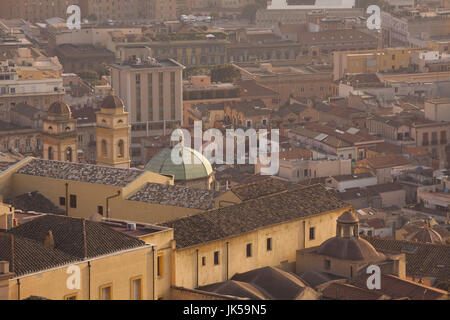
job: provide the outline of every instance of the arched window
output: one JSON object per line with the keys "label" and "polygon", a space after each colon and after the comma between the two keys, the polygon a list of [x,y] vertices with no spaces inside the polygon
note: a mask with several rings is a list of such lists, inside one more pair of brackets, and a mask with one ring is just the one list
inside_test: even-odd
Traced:
{"label": "arched window", "polygon": [[107,156],[107,144],[106,140],[102,140],[101,144],[102,154],[105,156]]}
{"label": "arched window", "polygon": [[124,144],[123,140],[119,140],[118,145],[118,157],[124,157]]}
{"label": "arched window", "polygon": [[72,148],[70,147],[69,146],[66,150],[66,161],[71,162],[72,162]]}
{"label": "arched window", "polygon": [[53,149],[50,145],[48,149],[48,158],[49,160],[53,160]]}

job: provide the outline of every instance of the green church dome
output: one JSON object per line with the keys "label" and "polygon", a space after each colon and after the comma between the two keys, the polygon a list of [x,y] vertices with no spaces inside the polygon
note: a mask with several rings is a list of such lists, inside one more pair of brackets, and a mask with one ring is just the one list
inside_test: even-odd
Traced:
{"label": "green church dome", "polygon": [[209,177],[213,171],[212,167],[208,159],[203,156],[202,154],[195,150],[187,147],[183,147],[183,154],[189,157],[190,161],[187,161],[180,164],[176,164],[172,161],[171,156],[172,148],[165,148],[149,160],[144,169],[164,175],[173,175],[176,182],[177,181],[182,181],[200,179]]}

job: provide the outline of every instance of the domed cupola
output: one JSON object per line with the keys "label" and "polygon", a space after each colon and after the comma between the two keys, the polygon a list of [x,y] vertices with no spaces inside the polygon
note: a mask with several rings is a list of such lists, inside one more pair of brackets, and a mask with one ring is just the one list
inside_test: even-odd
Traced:
{"label": "domed cupola", "polygon": [[63,102],[58,101],[51,104],[47,112],[48,118],[50,120],[67,120],[71,118],[72,114],[69,105]]}
{"label": "domed cupola", "polygon": [[384,255],[377,252],[375,248],[367,241],[359,237],[359,221],[356,215],[353,212],[347,211],[337,218],[336,236],[327,240],[321,244],[318,250],[318,254],[345,260],[358,261],[379,261],[385,259]]}
{"label": "domed cupola", "polygon": [[101,106],[102,109],[121,109],[123,112],[124,106],[124,104],[122,100],[117,96],[113,94],[111,94],[103,99]]}
{"label": "domed cupola", "polygon": [[429,223],[430,222],[425,222],[425,224],[411,237],[411,241],[415,241],[427,243],[440,244],[446,244],[441,236],[437,231],[433,230]]}

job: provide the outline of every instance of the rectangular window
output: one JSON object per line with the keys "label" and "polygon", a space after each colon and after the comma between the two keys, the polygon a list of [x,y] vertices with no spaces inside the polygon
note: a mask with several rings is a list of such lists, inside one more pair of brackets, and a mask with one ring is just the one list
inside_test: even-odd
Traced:
{"label": "rectangular window", "polygon": [[108,284],[100,287],[100,300],[112,300],[112,284]]}
{"label": "rectangular window", "polygon": [[314,240],[315,238],[315,227],[310,227],[309,232],[309,240]]}
{"label": "rectangular window", "polygon": [[98,206],[97,211],[98,214],[103,215],[103,206]]}
{"label": "rectangular window", "polygon": [[157,275],[158,277],[162,277],[163,275],[163,256],[161,255],[157,257]]}
{"label": "rectangular window", "polygon": [[59,205],[61,206],[65,206],[66,204],[66,198],[64,197],[59,197]]}
{"label": "rectangular window", "polygon": [[130,296],[131,300],[142,300],[142,281],[141,277],[134,277],[136,278],[132,278],[130,282],[130,289],[131,293]]}
{"label": "rectangular window", "polygon": [[330,270],[331,268],[331,261],[329,259],[325,259],[324,262],[324,269],[326,270]]}
{"label": "rectangular window", "polygon": [[246,255],[247,257],[251,257],[252,255],[252,244],[250,243],[246,245]]}
{"label": "rectangular window", "polygon": [[267,238],[266,244],[267,250],[267,251],[271,251],[272,249],[272,238]]}
{"label": "rectangular window", "polygon": [[77,199],[76,195],[70,195],[70,207],[73,208],[77,208]]}
{"label": "rectangular window", "polygon": [[429,144],[428,137],[428,133],[423,133],[422,138],[422,144],[423,146],[427,146]]}
{"label": "rectangular window", "polygon": [[438,144],[437,132],[432,132],[431,137],[431,144],[434,145]]}
{"label": "rectangular window", "polygon": [[206,264],[206,257],[203,256],[202,259],[202,266],[205,266]]}
{"label": "rectangular window", "polygon": [[443,144],[447,144],[447,132],[445,131],[441,131],[440,134],[440,143]]}
{"label": "rectangular window", "polygon": [[219,263],[219,251],[215,251],[214,254],[214,265],[218,265]]}

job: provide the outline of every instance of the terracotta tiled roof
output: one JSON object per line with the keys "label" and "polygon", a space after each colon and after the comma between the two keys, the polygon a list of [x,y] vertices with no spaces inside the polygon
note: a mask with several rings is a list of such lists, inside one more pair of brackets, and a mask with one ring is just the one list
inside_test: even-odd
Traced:
{"label": "terracotta tiled roof", "polygon": [[424,147],[420,147],[407,147],[403,149],[403,153],[407,154],[412,157],[415,156],[425,156],[430,155],[430,152]]}
{"label": "terracotta tiled roof", "polygon": [[414,242],[403,240],[398,240],[384,239],[372,237],[364,237],[379,251],[389,253],[406,253],[406,270],[407,276],[414,277],[434,277],[443,281],[449,282],[450,268],[450,246],[437,244]]}
{"label": "terracotta tiled roof", "polygon": [[403,155],[399,154],[389,154],[391,155],[379,156],[366,159],[367,164],[371,167],[375,169],[380,169],[393,167],[400,166],[404,166],[410,164],[409,160],[404,157]]}
{"label": "terracotta tiled roof", "polygon": [[95,123],[96,121],[96,111],[94,108],[90,107],[86,107],[84,108],[72,109],[72,118],[76,119],[77,120],[77,124],[91,123]]}
{"label": "terracotta tiled roof", "polygon": [[57,206],[39,192],[37,191],[22,194],[10,199],[7,199],[5,202],[12,205],[15,209],[19,209],[25,211],[32,211],[44,213],[65,214],[65,210],[64,210]]}
{"label": "terracotta tiled roof", "polygon": [[311,150],[305,149],[299,148],[301,149],[297,149],[279,152],[279,158],[282,159],[288,160],[295,159],[311,159],[312,155],[312,154]]}
{"label": "terracotta tiled roof", "polygon": [[145,172],[143,170],[115,168],[106,166],[100,166],[88,164],[75,163],[38,159],[33,159],[17,171],[18,174],[23,174],[58,179],[70,180],[82,182],[101,184],[115,186],[125,186]]}
{"label": "terracotta tiled roof", "polygon": [[379,292],[361,288],[347,283],[332,282],[322,290],[322,298],[326,299],[341,300],[377,300],[387,298],[383,294]]}
{"label": "terracotta tiled roof", "polygon": [[359,187],[347,189],[343,192],[338,193],[341,200],[346,201],[353,199],[357,199],[363,197],[376,196],[382,193],[397,191],[403,189],[402,185],[395,183],[387,183],[383,184],[379,184],[362,188]]}
{"label": "terracotta tiled roof", "polygon": [[256,199],[265,196],[273,194],[290,189],[297,187],[291,182],[285,181],[278,178],[273,177],[269,177],[252,183],[240,185],[232,188],[231,190],[240,200],[245,201],[252,199]]}
{"label": "terracotta tiled roof", "polygon": [[225,207],[188,217],[178,219],[161,224],[168,227],[174,228],[174,235],[176,242],[178,248],[186,248],[204,243],[235,236],[269,226],[310,216],[318,215],[333,210],[341,209],[349,207],[349,205],[339,200],[334,194],[329,192],[321,184],[279,193],[274,195],[243,202],[243,203]]}
{"label": "terracotta tiled roof", "polygon": [[371,147],[369,147],[369,149],[378,153],[387,154],[399,154],[402,152],[402,148],[399,146],[386,142],[381,142],[383,143],[378,143],[375,145]]}
{"label": "terracotta tiled roof", "polygon": [[[411,300],[428,300],[447,299],[449,294],[445,291],[420,284],[406,279],[402,279],[396,276],[389,274],[382,274],[380,284],[381,290],[372,290],[375,292],[383,293],[393,299],[407,298]],[[366,287],[368,275],[365,275],[359,279],[357,285],[361,287]]]}
{"label": "terracotta tiled roof", "polygon": [[358,179],[362,179],[366,178],[375,177],[370,173],[358,173],[360,174],[348,175],[343,175],[333,176],[333,177],[335,180],[340,182],[345,181],[350,181]]}
{"label": "terracotta tiled roof", "polygon": [[274,115],[278,116],[282,118],[292,113],[298,115],[309,108],[307,105],[296,103],[280,107],[280,109],[275,112],[274,111]]}
{"label": "terracotta tiled roof", "polygon": [[237,83],[240,87],[241,89],[241,96],[242,98],[249,97],[253,97],[278,96],[279,94],[275,91],[267,87],[257,83],[256,82],[255,80],[242,80]]}
{"label": "terracotta tiled roof", "polygon": [[247,116],[251,116],[268,115],[272,113],[272,109],[267,108],[262,100],[258,99],[255,99],[250,101],[246,101],[234,102],[231,106],[231,108],[236,110],[237,111],[242,113]]}
{"label": "terracotta tiled roof", "polygon": [[138,247],[144,246],[145,242],[112,229],[101,223],[79,218],[75,218],[56,215],[43,215],[8,231],[10,234],[35,241],[42,245],[50,230],[52,231],[54,240],[54,248],[76,259],[82,259],[91,258]]}
{"label": "terracotta tiled roof", "polygon": [[0,261],[8,261],[10,264],[10,271],[15,273],[18,276],[51,268],[67,264],[79,260],[75,257],[65,253],[59,250],[46,247],[41,243],[34,240],[4,232],[0,232]]}
{"label": "terracotta tiled roof", "polygon": [[213,209],[215,197],[220,193],[210,190],[205,190],[192,188],[188,187],[167,185],[152,183],[147,183],[147,184],[126,200],[144,202],[190,208],[195,208],[203,210]]}

